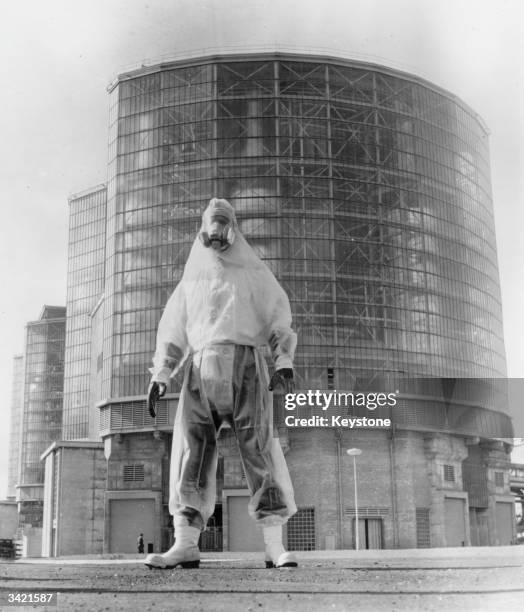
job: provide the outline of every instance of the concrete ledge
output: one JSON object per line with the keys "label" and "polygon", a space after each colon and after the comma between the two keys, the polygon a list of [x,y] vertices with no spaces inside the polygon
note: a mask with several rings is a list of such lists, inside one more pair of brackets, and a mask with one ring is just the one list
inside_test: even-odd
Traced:
{"label": "concrete ledge", "polygon": [[[494,559],[498,565],[524,566],[524,546],[503,546],[499,547],[471,547],[416,549],[346,550],[297,551],[298,560],[311,563],[316,561],[349,562],[353,564],[366,564],[372,562],[374,567],[389,565],[401,568],[419,563],[427,567],[435,564],[441,567],[446,567],[443,561],[452,566],[454,560],[462,564],[468,560],[473,560],[476,567],[493,564]],[[130,564],[143,562],[145,555],[129,554],[103,554],[101,555],[74,555],[55,558],[26,558],[10,562],[14,563],[63,564]],[[263,552],[210,552],[201,554],[202,562],[216,563],[242,561],[263,561]]]}

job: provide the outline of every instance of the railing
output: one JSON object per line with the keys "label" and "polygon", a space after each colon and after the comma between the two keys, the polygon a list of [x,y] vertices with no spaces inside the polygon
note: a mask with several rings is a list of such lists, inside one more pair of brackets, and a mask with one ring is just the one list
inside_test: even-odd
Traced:
{"label": "railing", "polygon": [[223,550],[223,535],[221,527],[209,527],[200,535],[200,541],[199,546],[201,551],[206,552],[217,552]]}
{"label": "railing", "polygon": [[16,552],[15,542],[11,539],[0,539],[0,558],[15,558]]}

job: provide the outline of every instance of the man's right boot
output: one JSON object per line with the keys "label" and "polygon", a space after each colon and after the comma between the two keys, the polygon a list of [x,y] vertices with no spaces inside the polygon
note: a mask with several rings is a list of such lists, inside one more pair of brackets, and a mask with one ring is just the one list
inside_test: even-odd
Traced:
{"label": "man's right boot", "polygon": [[280,525],[263,527],[263,535],[265,546],[265,558],[266,568],[280,568],[297,567],[298,564],[295,555],[291,552],[286,552],[282,542],[282,526]]}
{"label": "man's right boot", "polygon": [[162,554],[149,554],[146,558],[144,562],[150,569],[173,569],[179,566],[183,568],[198,568],[200,561],[200,552],[198,548],[198,541],[201,533],[200,529],[192,527],[186,525],[182,525],[175,528],[175,544],[166,552]]}

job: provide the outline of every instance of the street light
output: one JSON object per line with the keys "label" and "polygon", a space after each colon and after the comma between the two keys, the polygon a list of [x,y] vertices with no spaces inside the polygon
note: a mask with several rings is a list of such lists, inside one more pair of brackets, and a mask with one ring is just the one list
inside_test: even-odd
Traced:
{"label": "street light", "polygon": [[356,456],[357,456],[362,454],[362,450],[358,448],[351,448],[346,451],[348,455],[353,456],[354,485],[355,509],[355,538],[356,550],[359,550],[359,535],[358,512],[357,484],[356,465]]}

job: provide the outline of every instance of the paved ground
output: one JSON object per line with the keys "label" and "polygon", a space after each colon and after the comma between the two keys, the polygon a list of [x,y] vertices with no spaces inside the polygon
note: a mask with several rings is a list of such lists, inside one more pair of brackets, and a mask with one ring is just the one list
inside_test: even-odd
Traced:
{"label": "paved ground", "polygon": [[[459,610],[519,612],[524,610],[524,546],[512,547],[365,551],[320,551],[300,553],[300,567],[296,569],[265,570],[261,553],[204,553],[200,569],[157,571],[147,569],[136,556],[116,556],[49,559],[28,559],[0,563],[0,610],[24,609],[6,606],[8,593],[26,591],[57,592],[59,610],[114,611],[247,611],[267,610],[311,612],[319,610],[341,611],[350,610],[396,611],[415,610]],[[58,608],[39,606],[37,610],[54,610]]]}

